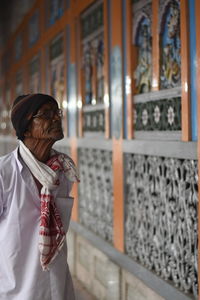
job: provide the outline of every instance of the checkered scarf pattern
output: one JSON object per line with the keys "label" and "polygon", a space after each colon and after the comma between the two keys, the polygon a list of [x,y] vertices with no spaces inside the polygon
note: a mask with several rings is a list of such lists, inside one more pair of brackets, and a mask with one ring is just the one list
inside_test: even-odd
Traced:
{"label": "checkered scarf pattern", "polygon": [[39,233],[39,240],[40,262],[43,270],[48,270],[50,263],[54,260],[58,253],[61,249],[64,243],[66,234],[63,227],[62,221],[61,219],[55,203],[52,191],[59,187],[59,181],[58,176],[59,172],[64,172],[67,179],[73,182],[79,182],[79,177],[74,164],[72,160],[66,155],[58,152],[52,149],[51,157],[46,164],[39,161],[35,158],[27,147],[20,141],[19,151],[22,158],[34,176],[42,185],[41,193],[40,197],[41,203],[41,213]]}

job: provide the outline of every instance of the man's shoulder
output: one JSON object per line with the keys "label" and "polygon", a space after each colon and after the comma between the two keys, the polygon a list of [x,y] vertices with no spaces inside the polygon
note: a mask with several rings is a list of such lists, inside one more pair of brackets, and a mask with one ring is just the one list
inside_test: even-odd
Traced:
{"label": "man's shoulder", "polygon": [[0,157],[0,170],[4,170],[2,169],[10,166],[12,166],[12,162],[15,161],[15,155],[14,155],[16,150],[15,148],[15,150],[5,155]]}

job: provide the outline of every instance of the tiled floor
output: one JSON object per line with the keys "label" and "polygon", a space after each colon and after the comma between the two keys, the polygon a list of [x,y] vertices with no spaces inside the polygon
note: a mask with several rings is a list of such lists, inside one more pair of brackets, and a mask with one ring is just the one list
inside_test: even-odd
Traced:
{"label": "tiled floor", "polygon": [[76,278],[73,278],[73,282],[75,290],[76,300],[96,300],[96,298],[90,294]]}

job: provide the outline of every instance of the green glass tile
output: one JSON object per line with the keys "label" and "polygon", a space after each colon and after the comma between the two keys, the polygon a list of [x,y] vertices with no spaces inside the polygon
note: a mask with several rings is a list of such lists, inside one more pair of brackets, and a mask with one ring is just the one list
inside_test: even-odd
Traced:
{"label": "green glass tile", "polygon": [[84,132],[104,132],[105,128],[105,118],[104,111],[100,110],[99,111],[89,112],[84,112],[84,127],[83,125]]}
{"label": "green glass tile", "polygon": [[103,4],[100,4],[98,7],[93,10],[86,16],[82,18],[81,23],[81,33],[82,39],[86,38],[89,35],[93,33],[100,28],[103,24]]}
{"label": "green glass tile", "polygon": [[145,103],[135,103],[135,113],[136,117],[135,124],[135,130],[153,131],[158,130],[158,131],[175,130],[181,130],[181,101],[180,97],[175,98],[159,100],[160,101],[152,101]]}
{"label": "green glass tile", "polygon": [[61,36],[59,39],[54,42],[50,45],[50,60],[52,60],[59,56],[63,53],[63,39]]}

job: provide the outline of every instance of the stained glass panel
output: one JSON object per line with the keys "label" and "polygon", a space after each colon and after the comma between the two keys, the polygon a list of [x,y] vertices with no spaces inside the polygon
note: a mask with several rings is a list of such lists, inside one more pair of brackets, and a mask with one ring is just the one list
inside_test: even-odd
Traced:
{"label": "stained glass panel", "polygon": [[63,14],[64,10],[64,0],[50,0],[49,2],[48,0],[49,17],[49,23],[48,21],[49,25],[50,25],[54,24],[56,20],[60,18]]}
{"label": "stained glass panel", "polygon": [[181,60],[180,51],[181,47],[180,36],[180,2],[175,0],[165,1],[165,2],[161,1],[160,5],[161,23],[161,49],[160,53],[161,57],[160,76],[160,85],[162,89],[170,88],[182,85],[181,84]]}
{"label": "stained glass panel", "polygon": [[30,93],[38,93],[40,90],[40,61],[39,56],[37,56],[33,58],[29,65],[29,89]]}
{"label": "stained glass panel", "polygon": [[39,12],[35,12],[31,18],[29,24],[29,46],[31,46],[38,40],[39,36]]}
{"label": "stained glass panel", "polygon": [[50,48],[50,61],[51,61],[60,56],[63,52],[63,38],[62,36],[57,38],[51,43]]}
{"label": "stained glass panel", "polygon": [[133,41],[134,44],[137,48],[137,62],[136,67],[133,73],[133,77],[135,81],[135,94],[143,93],[151,91],[152,63],[152,43],[151,24],[152,10],[151,5],[147,1],[143,1],[143,5],[138,6],[137,3],[133,4],[133,34],[134,32]]}
{"label": "stained glass panel", "polygon": [[85,11],[81,18],[82,47],[83,51],[82,60],[82,67],[84,86],[84,103],[94,105],[98,103],[102,103],[104,94],[104,77],[103,73],[104,63],[104,47],[103,24],[103,3],[99,2]]}
{"label": "stained glass panel", "polygon": [[16,75],[16,87],[15,91],[16,97],[23,94],[23,75],[21,71],[19,71]]}
{"label": "stained glass panel", "polygon": [[[84,75],[85,83],[85,104],[94,104],[103,102],[104,88],[104,78],[103,74],[104,58],[104,53],[103,34],[100,34],[100,35],[89,41],[83,46],[83,63],[82,63]],[[94,89],[93,85],[94,83],[95,87]],[[95,93],[96,91],[96,95],[95,97]]]}
{"label": "stained glass panel", "polygon": [[51,43],[50,48],[49,56],[50,62],[50,92],[57,100],[60,104],[61,108],[64,97],[64,69],[65,71],[64,65],[63,44],[63,37],[59,36]]}
{"label": "stained glass panel", "polygon": [[88,16],[83,17],[81,22],[82,34],[82,39],[86,38],[89,35],[93,33],[97,30],[102,26],[103,26],[103,5],[102,3],[97,7],[96,7],[90,11],[91,12],[86,15]]}
{"label": "stained glass panel", "polygon": [[22,54],[22,49],[23,49],[22,45],[23,41],[22,39],[22,35],[18,35],[15,41],[15,48],[14,46],[15,50],[15,59],[17,60],[21,58]]}

